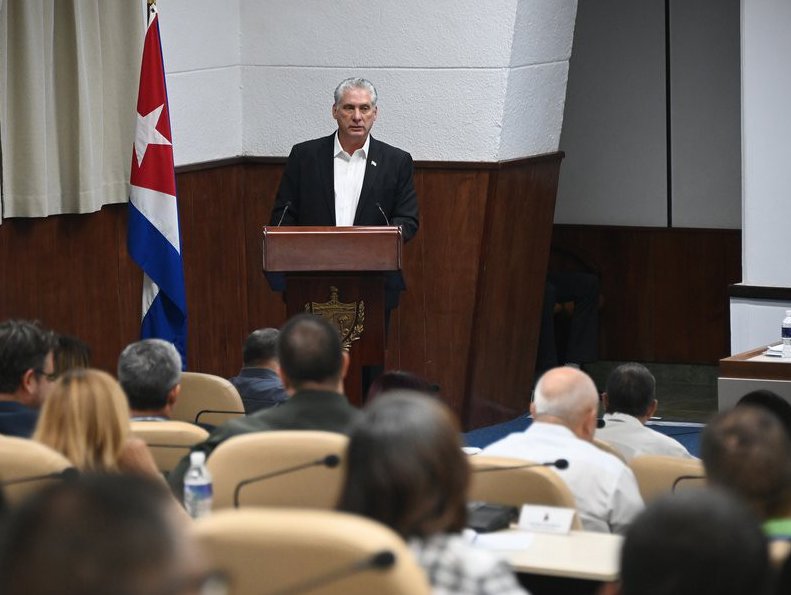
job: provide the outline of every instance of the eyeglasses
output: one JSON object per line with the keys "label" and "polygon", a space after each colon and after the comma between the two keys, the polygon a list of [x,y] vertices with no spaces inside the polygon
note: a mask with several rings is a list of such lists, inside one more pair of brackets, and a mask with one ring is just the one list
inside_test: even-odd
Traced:
{"label": "eyeglasses", "polygon": [[48,381],[53,382],[57,380],[58,374],[55,372],[48,373],[41,369],[34,369],[34,373],[38,376],[44,376]]}

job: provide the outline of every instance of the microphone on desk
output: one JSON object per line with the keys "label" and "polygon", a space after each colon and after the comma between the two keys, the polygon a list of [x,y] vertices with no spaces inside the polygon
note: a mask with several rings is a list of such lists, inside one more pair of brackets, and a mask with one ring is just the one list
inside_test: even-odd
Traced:
{"label": "microphone on desk", "polygon": [[380,202],[377,202],[376,205],[377,206],[385,221],[387,226],[391,225],[390,224],[389,220],[382,207]]}
{"label": "microphone on desk", "polygon": [[560,470],[568,469],[569,463],[567,459],[560,458],[556,460],[539,463],[527,463],[518,465],[506,466],[476,467],[472,469],[472,473],[480,473],[511,470],[535,468],[538,467],[554,467]]}
{"label": "microphone on desk", "polygon": [[318,587],[327,585],[344,578],[369,570],[382,571],[390,569],[396,564],[397,558],[395,553],[389,550],[382,550],[360,560],[328,572],[324,574],[295,585],[266,594],[269,595],[290,595],[312,591]]}
{"label": "microphone on desk", "polygon": [[58,479],[64,481],[71,481],[76,479],[79,475],[79,471],[73,467],[69,467],[59,471],[46,474],[41,474],[33,476],[28,476],[0,481],[0,487],[4,488],[15,485],[51,479]]}
{"label": "microphone on desk", "polygon": [[290,200],[286,203],[280,218],[276,226],[276,227],[280,227],[283,221],[286,214],[292,203]]}
{"label": "microphone on desk", "polygon": [[341,460],[339,455],[331,454],[319,459],[269,472],[255,477],[240,481],[236,486],[234,490],[233,502],[235,508],[239,508],[239,498],[242,488],[253,483],[263,481],[316,466],[323,466],[329,468],[334,468],[338,466]]}

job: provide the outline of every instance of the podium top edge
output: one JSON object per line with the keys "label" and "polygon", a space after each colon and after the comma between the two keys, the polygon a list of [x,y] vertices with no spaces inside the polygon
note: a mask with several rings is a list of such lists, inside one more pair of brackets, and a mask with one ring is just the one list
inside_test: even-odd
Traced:
{"label": "podium top edge", "polygon": [[342,233],[401,233],[401,228],[398,226],[263,226],[263,233],[325,233],[329,234]]}

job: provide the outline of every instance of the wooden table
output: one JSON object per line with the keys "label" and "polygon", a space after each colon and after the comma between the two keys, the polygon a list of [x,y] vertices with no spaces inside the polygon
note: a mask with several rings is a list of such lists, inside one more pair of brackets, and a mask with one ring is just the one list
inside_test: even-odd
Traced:
{"label": "wooden table", "polygon": [[763,355],[768,346],[762,346],[720,360],[718,379],[718,407],[720,411],[733,407],[741,397],[752,391],[760,389],[767,389],[776,393],[791,403],[791,360]]}
{"label": "wooden table", "polygon": [[[617,580],[619,573],[619,556],[623,539],[621,535],[584,531],[572,531],[568,534],[531,533],[516,528],[512,528],[491,535],[493,539],[488,539],[487,535],[479,535],[475,543],[486,549],[493,551],[508,561],[516,572],[598,581],[600,582]],[[518,549],[503,549],[489,543],[502,536],[507,539],[520,535],[524,536],[526,546]]]}

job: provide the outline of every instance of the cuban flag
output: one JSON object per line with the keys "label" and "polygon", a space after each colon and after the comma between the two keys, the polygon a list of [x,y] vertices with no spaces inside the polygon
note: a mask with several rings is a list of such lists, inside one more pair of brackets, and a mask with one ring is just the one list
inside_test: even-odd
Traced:
{"label": "cuban flag", "polygon": [[160,338],[174,343],[186,365],[186,347],[187,325],[185,288],[177,203],[171,130],[156,5],[152,3],[148,8],[148,23],[143,52],[137,107],[137,121],[131,168],[127,247],[132,258],[144,271],[142,303],[141,338]]}

